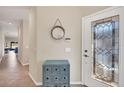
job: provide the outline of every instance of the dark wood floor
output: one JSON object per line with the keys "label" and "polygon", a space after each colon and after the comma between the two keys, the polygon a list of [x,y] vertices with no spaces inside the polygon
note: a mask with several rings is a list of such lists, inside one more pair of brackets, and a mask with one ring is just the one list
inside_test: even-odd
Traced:
{"label": "dark wood floor", "polygon": [[28,75],[28,68],[30,67],[26,66],[22,66],[17,60],[15,53],[12,51],[11,51],[6,55],[5,56],[0,64],[0,87],[34,87],[35,85]]}

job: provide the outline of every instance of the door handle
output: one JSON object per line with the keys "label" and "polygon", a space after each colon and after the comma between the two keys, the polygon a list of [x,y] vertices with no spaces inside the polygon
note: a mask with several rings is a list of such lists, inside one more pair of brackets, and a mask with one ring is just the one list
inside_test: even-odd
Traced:
{"label": "door handle", "polygon": [[84,57],[89,57],[89,56],[85,54]]}

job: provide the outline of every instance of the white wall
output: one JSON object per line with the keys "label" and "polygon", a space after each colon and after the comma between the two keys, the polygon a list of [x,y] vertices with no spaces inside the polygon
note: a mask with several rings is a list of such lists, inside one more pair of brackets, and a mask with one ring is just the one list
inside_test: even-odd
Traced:
{"label": "white wall", "polygon": [[29,50],[28,51],[29,45],[29,20],[23,20],[23,62],[21,63],[25,64],[29,64],[29,58],[28,54]]}
{"label": "white wall", "polygon": [[23,28],[22,21],[20,21],[20,25],[18,27],[18,60],[21,62],[23,62]]}
{"label": "white wall", "polygon": [[19,47],[19,53],[17,54],[19,54],[18,58],[20,62],[24,65],[28,64],[29,62],[28,54],[29,40],[29,20],[23,20],[20,22],[20,26],[18,28],[19,32],[18,30],[19,34],[18,39],[19,45],[18,43]]}
{"label": "white wall", "polygon": [[[68,59],[70,63],[70,69],[71,83],[80,83],[81,81],[81,73],[82,75],[81,66],[81,44],[81,40],[82,26],[81,28],[82,22],[82,17],[84,16],[92,13],[103,9],[107,7],[83,7],[85,8],[81,7],[36,7],[36,18],[35,17],[33,14],[31,19],[32,19],[31,23],[33,27],[34,28],[30,28],[33,29],[31,33],[32,36],[31,36],[30,40],[32,40],[31,45],[33,52],[32,56],[33,58],[31,62],[29,71],[33,77],[36,82],[38,83],[42,82],[42,65],[45,60],[50,59]],[[62,23],[62,24],[65,29],[66,33],[65,37],[70,37],[71,39],[71,40],[67,42],[64,40],[56,41],[52,39],[50,35],[50,31],[54,24],[57,18],[59,18]],[[66,47],[69,47],[73,50],[69,53],[66,53],[65,50]],[[36,28],[35,30],[33,25],[36,25]],[[36,20],[36,24],[35,24],[34,20],[35,18]],[[93,11],[91,10],[94,9]],[[36,37],[36,41],[35,39]],[[35,45],[36,43],[36,47]],[[31,55],[31,52],[30,53]],[[30,59],[31,61],[31,58]]]}
{"label": "white wall", "polygon": [[4,42],[5,42],[4,38],[4,34],[2,30],[0,28],[0,63],[2,59],[2,58],[4,55]]}
{"label": "white wall", "polygon": [[36,35],[37,31],[36,30],[36,13],[35,9],[36,11],[35,7],[33,7],[30,9],[29,22],[29,53],[28,51],[29,58],[29,72],[30,76],[32,76],[34,80],[38,81],[36,80],[38,80],[38,76],[37,76],[39,72],[38,73],[37,64],[38,64],[36,60],[37,55],[36,52],[36,44],[37,46]]}
{"label": "white wall", "polygon": [[[79,8],[80,7],[37,7],[37,50],[38,72],[38,81],[41,81],[42,83],[42,64],[45,60],[50,59],[68,59],[70,63],[70,76],[71,82],[80,82],[81,78],[81,22],[82,14]],[[71,37],[71,40],[68,42],[67,42],[64,40],[56,41],[52,39],[50,35],[50,31],[54,24],[57,18],[58,18],[61,20],[62,24],[65,29],[66,33],[65,37]],[[71,53],[66,53],[65,50],[66,47],[70,47],[72,49]]]}

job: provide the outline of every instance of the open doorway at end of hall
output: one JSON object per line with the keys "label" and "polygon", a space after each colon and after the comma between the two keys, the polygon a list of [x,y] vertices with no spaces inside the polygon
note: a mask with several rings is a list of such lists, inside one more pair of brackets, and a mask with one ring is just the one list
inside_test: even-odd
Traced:
{"label": "open doorway at end of hall", "polygon": [[18,54],[18,40],[17,42],[18,38],[11,39],[13,38],[10,39],[9,37],[9,40],[7,36],[5,39],[5,54],[8,54],[10,50],[11,51],[12,51],[17,54]]}

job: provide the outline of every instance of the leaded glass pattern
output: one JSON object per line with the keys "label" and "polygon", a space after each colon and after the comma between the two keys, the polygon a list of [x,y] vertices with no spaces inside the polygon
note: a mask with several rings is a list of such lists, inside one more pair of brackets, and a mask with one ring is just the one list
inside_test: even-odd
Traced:
{"label": "leaded glass pattern", "polygon": [[93,52],[93,59],[94,57],[93,64],[93,75],[96,76],[94,77],[103,81],[112,83],[113,82],[118,83],[118,78],[119,74],[118,76],[119,60],[119,19],[118,21],[119,17],[120,16],[115,16],[113,17],[104,19],[93,22],[92,23],[92,34],[93,32],[92,36]]}

